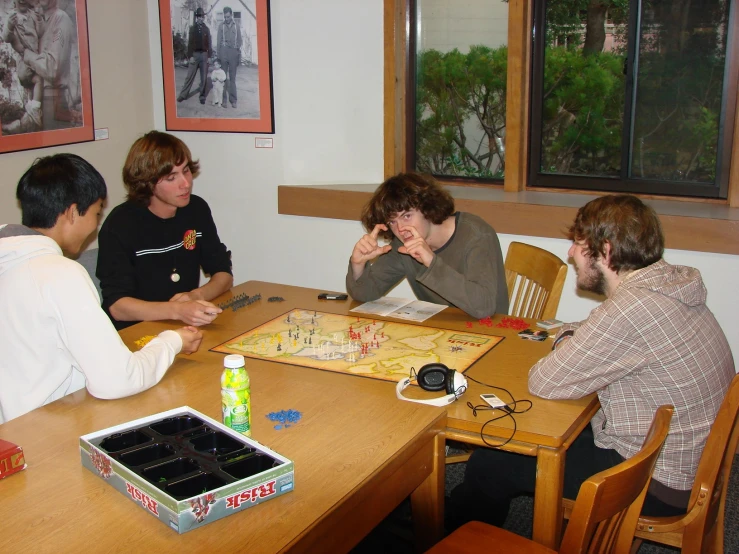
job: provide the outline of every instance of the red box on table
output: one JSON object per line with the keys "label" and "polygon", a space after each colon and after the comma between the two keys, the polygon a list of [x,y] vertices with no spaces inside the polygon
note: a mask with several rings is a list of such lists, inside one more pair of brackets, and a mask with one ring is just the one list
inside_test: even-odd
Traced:
{"label": "red box on table", "polygon": [[1,479],[25,469],[26,465],[22,448],[14,443],[0,439],[0,479]]}

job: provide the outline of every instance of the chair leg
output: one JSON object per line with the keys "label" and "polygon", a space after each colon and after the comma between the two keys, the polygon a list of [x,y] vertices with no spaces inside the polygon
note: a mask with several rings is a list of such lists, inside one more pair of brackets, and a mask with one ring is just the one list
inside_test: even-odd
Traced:
{"label": "chair leg", "polygon": [[714,546],[713,550],[714,554],[723,554],[724,550],[724,527],[725,507],[728,485],[728,475],[727,475],[724,489],[722,497],[720,501],[719,512],[716,519],[713,539],[714,541]]}
{"label": "chair leg", "polygon": [[632,544],[631,551],[630,549],[630,554],[637,554],[643,542],[642,539],[636,538],[635,538]]}

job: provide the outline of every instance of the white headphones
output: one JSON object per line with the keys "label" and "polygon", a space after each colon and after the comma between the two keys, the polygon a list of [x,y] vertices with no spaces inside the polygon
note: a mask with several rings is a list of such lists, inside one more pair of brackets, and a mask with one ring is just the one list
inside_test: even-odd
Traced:
{"label": "white headphones", "polygon": [[445,396],[438,398],[426,400],[409,398],[403,395],[402,391],[410,385],[411,381],[411,377],[407,377],[398,382],[396,388],[396,395],[398,399],[413,402],[435,406],[444,406],[452,403],[467,390],[468,383],[463,374],[450,369],[443,364],[438,363],[423,365],[417,376],[417,380],[420,387],[425,390],[434,391],[439,391],[443,390],[447,392]]}

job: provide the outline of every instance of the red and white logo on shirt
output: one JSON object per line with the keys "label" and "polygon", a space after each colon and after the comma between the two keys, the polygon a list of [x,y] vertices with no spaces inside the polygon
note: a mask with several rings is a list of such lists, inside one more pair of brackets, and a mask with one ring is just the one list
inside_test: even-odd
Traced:
{"label": "red and white logo on shirt", "polygon": [[183,245],[185,249],[189,250],[193,250],[196,245],[196,230],[187,230],[184,235],[183,240]]}

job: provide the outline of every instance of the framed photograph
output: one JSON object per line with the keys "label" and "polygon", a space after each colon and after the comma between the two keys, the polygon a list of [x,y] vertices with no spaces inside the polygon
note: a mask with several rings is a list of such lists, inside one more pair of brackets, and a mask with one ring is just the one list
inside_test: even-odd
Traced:
{"label": "framed photograph", "polygon": [[85,0],[0,0],[0,153],[46,147],[94,140],[94,130],[86,4]]}
{"label": "framed photograph", "polygon": [[166,129],[170,130],[219,132],[274,133],[269,0],[159,0]]}

